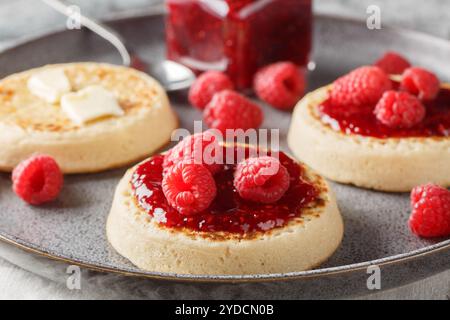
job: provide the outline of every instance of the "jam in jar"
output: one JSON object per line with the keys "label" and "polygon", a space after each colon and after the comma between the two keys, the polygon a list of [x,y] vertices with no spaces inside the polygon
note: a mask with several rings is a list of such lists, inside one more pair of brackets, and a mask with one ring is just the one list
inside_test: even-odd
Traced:
{"label": "jam in jar", "polygon": [[238,89],[251,88],[254,73],[262,66],[279,61],[291,61],[304,68],[309,61],[312,37],[312,0],[166,0],[168,11],[166,27],[167,49],[168,58],[184,64],[197,72],[209,70],[216,70],[225,71],[232,79]]}

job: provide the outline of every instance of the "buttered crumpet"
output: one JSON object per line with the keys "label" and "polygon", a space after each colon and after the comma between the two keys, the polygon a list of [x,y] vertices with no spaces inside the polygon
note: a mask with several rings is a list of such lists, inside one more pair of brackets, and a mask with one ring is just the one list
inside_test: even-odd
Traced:
{"label": "buttered crumpet", "polygon": [[169,104],[166,93],[157,81],[145,74],[134,69],[106,64],[92,63],[72,63],[46,66],[11,75],[0,81],[0,171],[10,171],[21,161],[36,153],[48,154],[55,159],[64,173],[75,173],[94,172],[124,165],[148,156],[168,142],[172,131],[177,127],[177,119]]}

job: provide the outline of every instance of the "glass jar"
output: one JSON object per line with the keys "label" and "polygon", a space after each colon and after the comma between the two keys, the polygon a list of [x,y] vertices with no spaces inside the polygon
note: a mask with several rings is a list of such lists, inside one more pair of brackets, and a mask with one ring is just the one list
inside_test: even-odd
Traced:
{"label": "glass jar", "polygon": [[279,61],[291,61],[304,68],[309,61],[312,38],[312,0],[166,0],[168,11],[166,26],[167,54],[168,58],[182,63],[197,72],[209,70],[216,70],[225,71],[232,79],[238,89],[251,88],[254,73],[262,66]]}

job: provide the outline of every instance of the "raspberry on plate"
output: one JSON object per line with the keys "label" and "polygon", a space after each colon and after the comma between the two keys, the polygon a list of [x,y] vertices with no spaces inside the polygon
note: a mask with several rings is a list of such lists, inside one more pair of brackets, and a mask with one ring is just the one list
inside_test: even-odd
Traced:
{"label": "raspberry on plate", "polygon": [[241,129],[245,130],[250,129],[255,129],[259,128],[263,121],[263,113],[261,108],[250,100],[234,91],[226,90],[215,95],[204,111],[203,116],[204,120],[210,128],[215,128],[225,134],[226,129]]}
{"label": "raspberry on plate", "polygon": [[437,185],[430,184],[426,184],[413,189],[411,193],[411,199],[412,213],[409,220],[409,225],[413,233],[422,237],[441,237],[450,236],[450,191]]}
{"label": "raspberry on plate", "polygon": [[292,109],[302,96],[304,95],[306,84],[304,72],[300,70],[298,66],[290,62],[278,62],[265,67],[257,72],[254,79],[254,90],[259,98],[276,108],[285,110],[288,109]]}
{"label": "raspberry on plate", "polygon": [[287,169],[281,164],[279,160],[273,157],[263,156],[264,157],[253,158],[249,158],[238,164],[234,176],[234,185],[240,196],[244,199],[262,203],[271,203],[279,201],[289,188],[290,182],[290,177]]}
{"label": "raspberry on plate", "polygon": [[232,82],[229,77],[225,74],[221,72],[215,71],[207,71],[199,76],[190,88],[188,98],[190,103],[197,108],[203,110],[213,97],[217,93],[224,90],[233,90],[234,86]]}
{"label": "raspberry on plate", "polygon": [[38,205],[56,199],[62,189],[63,183],[63,176],[59,166],[52,157],[45,155],[35,155],[23,161],[14,169],[12,174],[13,190],[18,196],[26,202],[32,205]]}
{"label": "raspberry on plate", "polygon": [[387,73],[390,74],[402,74],[407,68],[411,67],[410,62],[404,57],[398,53],[393,51],[388,51],[378,60],[373,65],[377,66]]}
{"label": "raspberry on plate", "polygon": [[425,69],[417,67],[408,68],[403,74],[400,86],[401,89],[419,97],[419,99],[424,100],[433,100],[438,94],[440,90],[440,82],[435,74]]}
{"label": "raspberry on plate", "polygon": [[208,208],[216,196],[217,190],[215,182],[213,177],[209,170],[203,165],[194,163],[190,160],[184,160],[171,167],[163,177],[162,188],[164,194],[169,204],[179,212],[184,215],[194,215]]}
{"label": "raspberry on plate", "polygon": [[383,93],[391,89],[391,82],[387,74],[381,69],[375,66],[363,66],[337,79],[333,84],[330,94],[330,99],[338,114],[350,115],[365,112],[371,112]]}
{"label": "raspberry on plate", "polygon": [[410,128],[421,122],[424,118],[427,110],[418,98],[406,92],[387,91],[385,92],[375,108],[374,112],[378,120],[385,125],[392,128]]}
{"label": "raspberry on plate", "polygon": [[168,151],[164,158],[164,173],[172,166],[184,160],[193,160],[194,163],[198,164],[202,164],[214,174],[218,172],[222,167],[223,161],[222,148],[219,143],[219,141],[212,130],[206,130],[206,131],[192,135],[186,137],[174,147]]}

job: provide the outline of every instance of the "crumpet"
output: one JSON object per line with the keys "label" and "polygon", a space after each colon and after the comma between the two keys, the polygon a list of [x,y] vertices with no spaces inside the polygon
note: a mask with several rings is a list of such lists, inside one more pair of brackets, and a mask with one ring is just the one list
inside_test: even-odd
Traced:
{"label": "crumpet", "polygon": [[[52,156],[57,161],[64,173],[75,173],[94,172],[121,166],[146,157],[170,141],[171,132],[177,127],[177,119],[169,104],[168,96],[158,82],[144,73],[129,68],[97,63],[72,63],[46,66],[11,75],[0,81],[0,171],[10,171],[22,160],[35,153],[42,153]],[[100,92],[105,101],[114,100],[118,103],[107,115],[85,122],[71,120],[58,101],[65,99],[70,102],[77,98],[77,92],[83,93],[87,87],[87,92],[93,88]],[[55,74],[59,77],[66,77],[70,86],[70,91],[59,82],[59,91],[49,89],[44,81],[57,83],[56,78],[48,79]],[[94,105],[97,113],[102,111],[98,105]],[[59,97],[64,94],[69,98]]]}
{"label": "crumpet", "polygon": [[[384,137],[378,137],[346,132],[336,127],[336,121],[320,113],[320,107],[328,98],[332,86],[327,86],[310,93],[299,102],[294,112],[288,136],[288,144],[294,155],[299,159],[327,178],[335,181],[372,189],[395,192],[406,192],[418,185],[430,182],[450,187],[450,137],[445,134],[445,127],[442,136],[408,136],[406,130],[406,136]],[[443,130],[439,124],[437,130]]]}
{"label": "crumpet", "polygon": [[[333,194],[325,180],[303,165],[284,155],[284,163],[295,164],[297,169],[291,170],[291,186],[283,198],[273,204],[265,205],[246,202],[238,197],[232,189],[233,168],[227,167],[214,176],[218,190],[216,198],[208,211],[192,216],[184,216],[168,206],[160,187],[160,183],[162,168],[158,167],[162,160],[154,157],[130,169],[125,175],[117,187],[107,224],[107,237],[112,246],[123,256],[139,267],[147,271],[187,274],[232,275],[282,273],[298,271],[314,268],[329,258],[339,246],[343,236],[343,222]],[[296,172],[298,176],[292,176],[292,172]],[[143,183],[146,179],[152,182]],[[313,189],[314,197],[310,196]]]}

